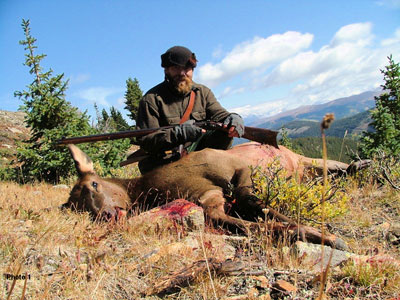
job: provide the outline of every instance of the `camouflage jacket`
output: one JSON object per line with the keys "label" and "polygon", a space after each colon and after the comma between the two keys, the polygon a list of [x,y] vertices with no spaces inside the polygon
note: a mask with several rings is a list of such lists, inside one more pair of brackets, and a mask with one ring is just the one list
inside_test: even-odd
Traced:
{"label": "camouflage jacket", "polygon": [[[172,125],[178,125],[188,105],[190,97],[190,93],[183,95],[176,93],[166,80],[148,91],[140,101],[136,125],[138,129],[151,128],[155,128]],[[204,85],[193,83],[192,89],[196,94],[195,101],[190,118],[191,120],[200,121],[210,120],[219,122],[225,119],[230,113],[224,109],[216,99],[211,90]],[[156,154],[180,146],[172,143],[177,139],[173,137],[175,133],[173,128],[158,131],[152,134],[147,135],[138,140],[142,149],[151,154]]]}

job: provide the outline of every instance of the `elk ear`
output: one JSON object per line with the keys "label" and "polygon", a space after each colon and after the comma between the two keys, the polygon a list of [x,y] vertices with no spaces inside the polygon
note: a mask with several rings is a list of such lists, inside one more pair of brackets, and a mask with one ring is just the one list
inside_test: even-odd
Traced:
{"label": "elk ear", "polygon": [[93,162],[90,157],[76,146],[72,144],[68,144],[68,147],[74,161],[78,173],[81,177],[84,173],[95,173],[93,165]]}

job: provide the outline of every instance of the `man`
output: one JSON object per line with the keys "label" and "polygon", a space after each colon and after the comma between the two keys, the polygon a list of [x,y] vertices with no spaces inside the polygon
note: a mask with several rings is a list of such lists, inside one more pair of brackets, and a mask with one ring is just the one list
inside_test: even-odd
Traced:
{"label": "man", "polygon": [[[143,174],[160,165],[179,159],[183,148],[188,152],[205,148],[226,149],[231,146],[233,137],[241,137],[244,132],[244,126],[242,118],[237,114],[226,111],[219,103],[210,89],[205,86],[192,81],[193,71],[197,64],[197,60],[195,54],[187,48],[180,46],[174,46],[161,55],[161,65],[164,69],[165,80],[148,91],[140,101],[136,125],[138,129],[163,127],[164,126],[177,125],[172,128],[159,130],[139,139],[140,146],[149,156],[139,162],[139,169]],[[224,127],[228,129],[228,133],[221,131],[206,131],[195,125],[194,122],[209,120],[223,123]]]}

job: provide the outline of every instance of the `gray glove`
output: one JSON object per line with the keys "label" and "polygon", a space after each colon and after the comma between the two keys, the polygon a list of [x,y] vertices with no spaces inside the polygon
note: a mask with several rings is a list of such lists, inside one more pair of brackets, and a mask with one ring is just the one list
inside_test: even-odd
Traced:
{"label": "gray glove", "polygon": [[202,134],[202,129],[194,124],[195,120],[188,120],[182,124],[175,127],[174,128],[175,133],[177,140],[180,144],[182,144],[186,142],[192,142],[197,140]]}
{"label": "gray glove", "polygon": [[239,115],[235,113],[232,113],[224,120],[223,124],[228,126],[227,127],[229,128],[233,126],[234,126],[240,138],[241,137],[242,137],[244,133],[244,122],[240,115]]}

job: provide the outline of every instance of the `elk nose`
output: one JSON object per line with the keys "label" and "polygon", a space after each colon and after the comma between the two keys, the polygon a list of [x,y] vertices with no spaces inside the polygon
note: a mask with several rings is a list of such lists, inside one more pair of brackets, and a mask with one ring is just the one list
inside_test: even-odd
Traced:
{"label": "elk nose", "polygon": [[114,210],[110,208],[107,208],[103,210],[101,214],[101,219],[105,221],[112,221],[115,217],[116,219],[116,214],[115,210]]}

